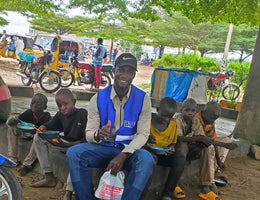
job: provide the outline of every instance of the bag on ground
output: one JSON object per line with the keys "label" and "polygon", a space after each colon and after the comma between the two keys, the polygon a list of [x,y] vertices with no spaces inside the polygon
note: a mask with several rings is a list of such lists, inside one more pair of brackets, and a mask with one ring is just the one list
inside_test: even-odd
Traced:
{"label": "bag on ground", "polygon": [[123,171],[118,172],[116,176],[111,174],[111,171],[106,171],[102,176],[99,182],[98,188],[97,189],[94,196],[100,199],[111,200],[121,200],[124,188],[124,180],[125,176]]}

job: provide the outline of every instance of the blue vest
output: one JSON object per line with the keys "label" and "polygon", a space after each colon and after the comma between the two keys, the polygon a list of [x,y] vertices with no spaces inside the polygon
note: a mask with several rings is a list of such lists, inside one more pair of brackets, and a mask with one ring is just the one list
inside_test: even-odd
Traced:
{"label": "blue vest", "polygon": [[93,58],[93,66],[98,66],[96,65],[101,66],[102,66],[103,62],[103,59],[105,55],[106,51],[105,47],[101,44],[97,47],[97,48]]}
{"label": "blue vest", "polygon": [[[137,130],[137,124],[141,110],[142,110],[143,101],[145,94],[146,93],[139,89],[132,85],[131,84],[131,89],[130,96],[128,100],[125,104],[123,110],[124,108],[124,118],[122,126],[116,131],[115,142],[116,143],[102,141],[101,144],[109,146],[113,146],[115,144],[122,144],[126,146],[127,145],[131,142],[134,137]],[[114,124],[115,116],[115,110],[112,101],[110,97],[111,93],[112,85],[111,85],[106,88],[102,90],[98,93],[97,105],[99,110],[100,120],[100,128],[108,123],[108,120],[112,121],[111,122],[111,131]]]}

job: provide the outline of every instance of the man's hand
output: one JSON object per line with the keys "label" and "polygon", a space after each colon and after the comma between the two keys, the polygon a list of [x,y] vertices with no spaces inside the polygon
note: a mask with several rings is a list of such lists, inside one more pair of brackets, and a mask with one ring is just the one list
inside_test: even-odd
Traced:
{"label": "man's hand", "polygon": [[122,169],[124,162],[127,158],[128,157],[128,153],[124,153],[122,152],[119,154],[111,160],[106,169],[106,170],[110,171],[108,170],[111,170],[111,174],[115,175]]}
{"label": "man's hand", "polygon": [[106,141],[108,140],[110,132],[111,122],[110,120],[107,121],[109,122],[100,129],[99,130],[97,136],[97,138],[94,138],[98,141],[101,140]]}
{"label": "man's hand", "polygon": [[201,136],[196,136],[196,140],[197,142],[201,142],[208,147],[209,146],[214,143],[214,139],[206,136],[200,135]]}

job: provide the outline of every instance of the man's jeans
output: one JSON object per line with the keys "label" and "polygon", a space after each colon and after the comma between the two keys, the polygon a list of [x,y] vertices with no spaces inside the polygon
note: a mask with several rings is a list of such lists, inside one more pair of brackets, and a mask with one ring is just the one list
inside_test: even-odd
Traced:
{"label": "man's jeans", "polygon": [[[106,168],[110,161],[122,151],[123,147],[111,147],[98,144],[90,143],[82,143],[74,146],[68,149],[67,154],[67,158],[69,165],[72,183],[78,200],[92,200],[96,199],[94,195],[91,173],[89,168]],[[122,200],[138,200],[148,180],[152,173],[155,164],[154,160],[152,156],[149,152],[144,149],[139,149],[126,159],[122,168],[129,171],[129,175],[125,185]]]}

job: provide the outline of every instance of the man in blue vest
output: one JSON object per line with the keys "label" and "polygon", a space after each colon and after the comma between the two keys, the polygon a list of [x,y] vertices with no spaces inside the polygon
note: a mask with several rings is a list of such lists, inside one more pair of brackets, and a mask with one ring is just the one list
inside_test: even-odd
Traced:
{"label": "man in blue vest", "polygon": [[142,148],[149,136],[149,132],[151,117],[151,105],[148,95],[144,92],[131,84],[135,76],[137,69],[137,60],[131,53],[123,53],[117,59],[113,71],[115,75],[114,84],[102,90],[91,99],[88,108],[89,118],[86,130],[86,135],[87,143],[76,145],[67,151],[67,157],[69,165],[73,187],[76,193],[77,199],[84,200],[89,200],[96,199],[94,196],[93,186],[91,177],[90,168],[105,168],[115,174],[123,169],[129,171],[129,175],[126,182],[122,198],[124,200],[137,200],[139,199],[148,179],[152,173],[155,163],[153,157],[149,152]]}
{"label": "man in blue vest", "polygon": [[93,64],[95,72],[95,79],[96,83],[95,87],[98,88],[99,88],[99,87],[101,83],[101,71],[103,63],[103,58],[107,57],[106,56],[106,50],[102,43],[103,43],[103,39],[102,38],[98,38],[97,42],[97,46],[98,45],[94,54],[93,55]]}

